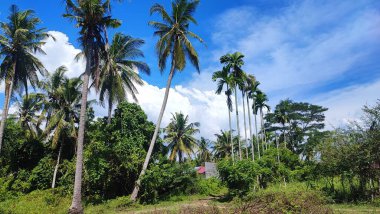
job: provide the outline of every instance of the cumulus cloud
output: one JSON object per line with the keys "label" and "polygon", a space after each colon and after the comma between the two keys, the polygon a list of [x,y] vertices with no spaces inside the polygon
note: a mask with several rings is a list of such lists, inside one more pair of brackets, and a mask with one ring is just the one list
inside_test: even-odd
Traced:
{"label": "cumulus cloud", "polygon": [[[305,1],[294,1],[291,5],[278,10],[276,14],[265,14],[251,6],[243,6],[226,10],[217,17],[212,36],[212,42],[218,44],[218,48],[212,51],[210,62],[214,62],[214,67],[206,69],[200,76],[194,75],[193,79],[187,86],[201,87],[205,90],[210,90],[216,87],[209,80],[213,72],[221,67],[218,62],[219,57],[229,52],[239,51],[246,55],[244,70],[249,73],[253,73],[261,83],[261,89],[269,95],[270,103],[273,107],[281,99],[289,98],[299,101],[315,101],[330,108],[327,114],[327,120],[336,125],[352,117],[353,112],[359,112],[361,106],[365,104],[365,99],[357,99],[356,105],[348,105],[338,111],[334,105],[344,105],[345,99],[352,100],[345,92],[356,89],[363,92],[362,97],[376,97],[378,93],[374,87],[367,88],[368,84],[358,81],[350,81],[356,76],[367,75],[376,78],[380,68],[379,61],[372,58],[380,52],[380,12],[374,8],[376,1],[366,0],[359,0],[354,2],[342,1],[323,1],[307,0]],[[340,90],[332,91],[327,88],[333,84]],[[324,95],[317,93],[323,90]]]}
{"label": "cumulus cloud", "polygon": [[[212,72],[220,68],[218,58],[225,53],[239,50],[246,55],[244,70],[250,73],[254,73],[262,84],[262,89],[269,94],[272,106],[280,100],[288,97],[300,101],[307,101],[328,107],[327,118],[328,123],[335,126],[345,121],[358,118],[362,105],[375,103],[380,86],[380,80],[362,84],[354,84],[322,94],[309,94],[311,90],[322,87],[338,78],[346,77],[349,71],[367,60],[368,56],[379,50],[380,28],[380,12],[371,8],[371,1],[359,0],[354,3],[346,1],[310,1],[297,2],[281,10],[275,15],[262,14],[253,7],[245,7],[233,8],[223,12],[214,20],[220,20],[215,23],[211,42],[218,45],[216,49],[210,50],[209,59],[203,60],[209,62],[199,75],[194,73],[190,82],[172,87],[161,127],[165,127],[170,121],[171,113],[182,112],[189,115],[191,122],[201,122],[201,136],[211,139],[215,139],[214,134],[228,129],[228,118],[225,95],[214,95],[215,85],[211,80]],[[53,71],[62,64],[69,68],[67,75],[71,77],[78,76],[84,71],[84,61],[74,62],[74,56],[81,51],[72,45],[68,37],[63,33],[56,31],[51,31],[56,41],[49,39],[42,49],[48,54],[38,56],[49,71]],[[138,96],[139,103],[148,116],[149,120],[156,122],[161,106],[165,90],[145,82],[144,86],[138,86]],[[95,106],[96,116],[107,116],[107,110],[100,106]],[[241,103],[239,104],[241,133],[244,137]],[[88,99],[96,99],[97,95],[92,91]],[[236,129],[233,111],[233,128]]]}
{"label": "cumulus cloud", "polygon": [[[170,121],[171,113],[180,112],[189,115],[190,122],[201,122],[201,136],[213,139],[215,134],[221,129],[225,129],[228,125],[227,108],[225,102],[225,97],[221,95],[215,95],[214,91],[210,90],[202,90],[196,87],[186,87],[179,85],[171,87],[168,101],[162,123],[161,127],[165,127]],[[68,68],[67,76],[72,77],[77,77],[85,70],[85,63],[82,61],[78,62],[74,61],[75,55],[81,51],[75,47],[69,42],[69,38],[64,33],[56,31],[49,31],[55,37],[56,41],[48,38],[42,49],[48,54],[44,55],[38,55],[38,57],[49,71],[52,72],[59,66],[64,65]],[[150,84],[144,81],[144,86],[137,86],[139,93],[137,96],[139,103],[148,116],[149,120],[156,122],[162,105],[165,89]],[[94,108],[96,116],[102,117],[107,115],[107,109],[95,104]],[[89,99],[97,99],[97,94],[92,90],[89,95]],[[130,99],[131,103],[134,100]]]}
{"label": "cumulus cloud", "polygon": [[46,55],[41,54],[37,54],[37,56],[43,63],[46,69],[50,72],[52,72],[59,67],[63,65],[67,67],[68,71],[65,74],[69,77],[77,77],[84,72],[85,64],[84,60],[76,61],[74,59],[77,54],[81,52],[81,50],[76,48],[70,43],[67,35],[61,32],[57,31],[49,31],[49,33],[55,38],[55,42],[52,38],[48,38],[42,48]]}

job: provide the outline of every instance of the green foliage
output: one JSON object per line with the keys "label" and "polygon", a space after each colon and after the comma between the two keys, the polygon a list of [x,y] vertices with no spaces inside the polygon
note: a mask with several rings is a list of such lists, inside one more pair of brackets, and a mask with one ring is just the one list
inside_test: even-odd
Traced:
{"label": "green foliage", "polygon": [[62,189],[52,189],[48,190],[40,190],[34,191],[27,195],[21,196],[15,199],[9,199],[0,203],[0,213],[24,214],[26,213],[30,214],[51,213],[55,213],[59,214],[67,213],[67,208],[70,204],[71,201],[69,197],[65,196]]}
{"label": "green foliage", "polygon": [[40,141],[28,139],[26,137],[25,132],[18,123],[10,119],[7,120],[7,125],[5,129],[4,142],[0,157],[0,164],[2,167],[7,166],[8,172],[16,172],[21,169],[32,169],[38,164],[39,160],[43,157],[45,150],[43,145]]}
{"label": "green foliage", "polygon": [[41,159],[39,163],[31,172],[29,179],[30,184],[32,189],[38,189],[42,190],[50,188],[51,186],[53,175],[54,163],[51,157],[47,156],[42,159]]}
{"label": "green foliage", "polygon": [[149,171],[148,169],[142,180],[141,190],[140,201],[144,203],[156,203],[160,200],[167,199],[173,196],[178,195],[185,195],[192,194],[196,192],[196,188],[197,176],[193,166],[189,163],[183,163],[181,164],[174,162],[170,163],[162,163],[151,165]]}
{"label": "green foliage", "polygon": [[246,194],[253,186],[257,185],[257,177],[259,174],[260,168],[259,170],[259,165],[251,160],[246,160],[238,161],[234,163],[230,160],[223,160],[218,163],[218,169],[220,177],[226,184],[229,190],[229,193],[233,196],[241,196]]}
{"label": "green foliage", "polygon": [[328,200],[320,191],[313,190],[307,189],[305,185],[301,183],[293,183],[285,187],[283,186],[274,186],[254,193],[249,195],[248,199],[239,206],[238,210],[242,213],[333,213],[331,209],[325,206]]}
{"label": "green foliage", "polygon": [[268,131],[279,131],[282,133],[280,141],[284,142],[286,141],[287,148],[298,154],[303,154],[309,159],[313,158],[314,154],[310,154],[313,148],[309,146],[313,143],[307,140],[311,136],[317,137],[315,133],[319,133],[324,127],[324,121],[325,117],[324,114],[328,109],[321,106],[303,102],[297,102],[287,99],[281,101],[275,108],[274,113],[268,113],[265,118],[267,121]]}
{"label": "green foliage", "polygon": [[[218,163],[218,169],[220,177],[227,186],[229,190],[229,194],[232,196],[243,196],[253,189],[263,188],[267,187],[269,183],[276,183],[286,181],[296,181],[301,180],[306,176],[307,170],[304,170],[303,165],[299,160],[298,156],[287,149],[283,148],[278,150],[271,148],[266,150],[262,157],[258,161],[246,160],[237,161],[234,163],[230,160],[223,160]],[[277,158],[277,154],[281,154],[279,161]]]}
{"label": "green foliage", "polygon": [[[99,120],[91,124],[89,134],[90,143],[85,147],[84,157],[86,172],[85,170],[84,179],[86,195],[90,195],[95,200],[112,198],[123,195],[128,194],[132,191],[133,185],[136,179],[145,157],[149,139],[153,135],[154,127],[152,123],[147,121],[147,117],[138,105],[125,102],[122,102],[115,111],[115,116],[110,125],[107,125],[104,120]],[[155,149],[155,157],[159,154],[161,144],[158,142]]]}
{"label": "green foliage", "polygon": [[215,177],[213,177],[206,179],[202,178],[198,178],[196,186],[197,184],[196,192],[199,194],[203,195],[207,195],[216,196],[221,195],[227,192],[227,191],[226,187],[222,184],[221,180]]}

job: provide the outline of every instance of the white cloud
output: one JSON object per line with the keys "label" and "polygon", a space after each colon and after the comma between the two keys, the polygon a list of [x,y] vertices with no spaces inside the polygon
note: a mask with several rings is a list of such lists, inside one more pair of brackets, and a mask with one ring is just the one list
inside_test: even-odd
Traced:
{"label": "white cloud", "polygon": [[318,96],[311,100],[311,102],[330,108],[329,109],[326,114],[326,120],[328,128],[332,128],[347,125],[351,122],[360,120],[362,116],[362,109],[364,105],[374,105],[379,98],[378,92],[380,91],[380,80],[375,81],[375,82],[363,85],[350,87],[332,91],[326,94]]}
{"label": "white cloud", "polygon": [[65,73],[69,77],[77,77],[84,72],[85,64],[84,60],[76,61],[74,59],[77,54],[81,52],[81,50],[76,48],[70,43],[67,35],[61,32],[57,31],[48,31],[54,37],[56,41],[55,42],[52,38],[48,38],[42,48],[47,55],[39,54],[37,56],[43,63],[46,69],[50,72],[52,72],[59,67],[63,65],[67,67],[68,71]]}
{"label": "white cloud", "polygon": [[[371,63],[379,68],[379,62],[368,61],[369,57],[380,52],[380,12],[372,7],[376,2],[370,0],[346,1],[323,1],[307,0],[297,2],[280,10],[275,14],[266,15],[252,7],[244,6],[227,10],[213,20],[217,20],[213,29],[212,42],[218,45],[217,49],[212,51],[211,59],[216,67],[203,70],[200,75],[194,75],[188,86],[200,87],[204,90],[213,90],[216,86],[210,80],[213,72],[221,67],[218,62],[219,57],[229,52],[239,51],[245,54],[245,64],[243,68],[246,72],[253,73],[261,83],[261,88],[269,95],[270,103],[273,107],[281,99],[289,98],[297,100],[306,99],[331,108],[327,113],[327,119],[331,124],[338,125],[344,120],[357,118],[358,113],[367,100],[375,100],[378,93],[377,89],[361,83],[356,83],[350,87],[326,93],[323,99],[310,92],[322,88],[326,85],[344,77],[350,72],[355,72],[359,75],[373,75],[376,71],[367,69],[354,71],[362,63]],[[361,93],[361,98],[351,97],[346,92],[351,90],[356,93]],[[355,99],[355,104],[346,105]]]}
{"label": "white cloud", "polygon": [[[201,122],[201,131],[200,135],[213,139],[215,134],[221,129],[226,129],[228,125],[227,109],[225,103],[225,97],[221,95],[219,96],[214,94],[214,91],[200,89],[194,85],[194,87],[186,87],[180,85],[171,87],[168,101],[162,123],[160,127],[165,127],[170,121],[171,113],[180,112],[189,115],[190,122]],[[38,57],[49,71],[52,72],[58,67],[63,65],[69,68],[66,74],[70,77],[78,77],[84,70],[86,65],[82,62],[74,62],[74,56],[81,51],[69,43],[69,38],[63,33],[55,31],[50,32],[57,40],[48,39],[42,49],[48,54],[44,55],[38,55]],[[144,86],[137,86],[139,93],[137,96],[139,103],[148,116],[148,119],[156,123],[163,100],[165,89],[154,86],[144,82]],[[94,108],[96,116],[107,116],[107,109],[95,104]],[[97,94],[92,90],[89,95],[88,99],[97,99]]]}

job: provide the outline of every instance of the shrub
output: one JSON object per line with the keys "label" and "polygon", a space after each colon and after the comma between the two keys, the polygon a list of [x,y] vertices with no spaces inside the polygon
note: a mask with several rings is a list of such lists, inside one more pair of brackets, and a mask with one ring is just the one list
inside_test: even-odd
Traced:
{"label": "shrub", "polygon": [[156,203],[160,200],[167,199],[171,197],[171,196],[187,194],[187,195],[192,194],[196,192],[196,185],[197,177],[194,168],[191,164],[187,163],[161,163],[150,166],[152,167],[147,171],[142,180],[140,201],[144,203]]}
{"label": "shrub", "polygon": [[326,197],[320,191],[307,189],[305,185],[300,183],[296,183],[294,184],[289,184],[285,187],[286,186],[276,186],[251,194],[246,201],[242,202],[235,212],[240,213],[333,213],[331,209],[325,205],[328,201]]}
{"label": "shrub", "polygon": [[250,160],[244,160],[238,161],[233,164],[231,160],[224,160],[219,162],[217,168],[218,166],[219,175],[221,179],[227,186],[229,190],[229,194],[232,196],[241,196],[246,194],[253,186],[257,184],[256,179],[259,174],[259,166],[254,162]]}
{"label": "shrub", "polygon": [[212,177],[207,179],[199,178],[197,182],[197,187],[196,191],[198,194],[205,195],[211,195],[215,196],[216,195],[220,195],[226,192],[226,187],[222,184],[221,180],[215,177]]}
{"label": "shrub", "polygon": [[33,169],[29,178],[29,180],[31,184],[33,190],[37,189],[44,190],[42,189],[47,189],[51,187],[52,179],[53,179],[54,163],[53,158],[52,160],[50,156],[46,156],[40,160],[37,166]]}
{"label": "shrub", "polygon": [[26,195],[13,199],[9,199],[0,203],[0,213],[24,214],[25,213],[35,214],[44,213],[67,213],[67,209],[70,204],[70,197],[65,196],[62,189],[56,189],[44,190],[40,190],[34,191]]}

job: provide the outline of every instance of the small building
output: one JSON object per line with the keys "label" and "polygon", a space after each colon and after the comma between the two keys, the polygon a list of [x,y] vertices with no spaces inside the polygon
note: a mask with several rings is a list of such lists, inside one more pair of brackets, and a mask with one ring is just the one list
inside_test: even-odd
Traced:
{"label": "small building", "polygon": [[200,166],[195,168],[198,174],[203,175],[206,179],[212,177],[218,177],[218,172],[216,167],[216,163],[210,162],[206,162],[205,161],[204,166]]}

